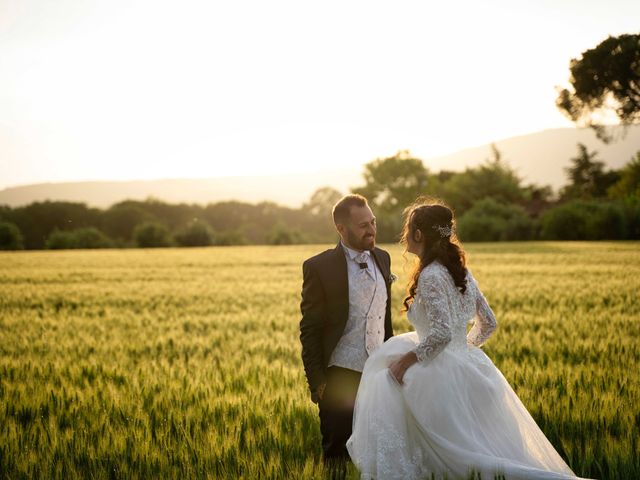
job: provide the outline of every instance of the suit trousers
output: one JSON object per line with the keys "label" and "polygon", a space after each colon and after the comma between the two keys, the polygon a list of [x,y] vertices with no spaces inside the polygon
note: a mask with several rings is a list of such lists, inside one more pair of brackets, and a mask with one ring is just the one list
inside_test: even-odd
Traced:
{"label": "suit trousers", "polygon": [[345,444],[352,432],[353,411],[357,392],[361,376],[361,372],[331,365],[326,372],[326,385],[323,397],[319,402],[320,427],[322,436],[323,457],[326,463],[344,463],[350,458]]}

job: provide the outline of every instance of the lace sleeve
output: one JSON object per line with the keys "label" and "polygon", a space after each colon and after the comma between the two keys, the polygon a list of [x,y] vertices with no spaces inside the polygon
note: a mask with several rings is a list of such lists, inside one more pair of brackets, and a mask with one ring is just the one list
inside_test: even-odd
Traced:
{"label": "lace sleeve", "polygon": [[435,358],[446,346],[450,342],[452,337],[450,324],[451,318],[447,296],[441,279],[436,276],[430,275],[428,276],[424,275],[419,278],[415,301],[424,305],[426,313],[430,326],[429,332],[423,340],[417,346],[414,351],[419,362],[423,362]]}
{"label": "lace sleeve", "polygon": [[469,273],[470,278],[474,285],[473,287],[475,292],[476,300],[476,315],[474,324],[467,336],[467,343],[479,347],[493,334],[497,326],[497,322],[495,316],[486,299],[480,290],[474,277]]}

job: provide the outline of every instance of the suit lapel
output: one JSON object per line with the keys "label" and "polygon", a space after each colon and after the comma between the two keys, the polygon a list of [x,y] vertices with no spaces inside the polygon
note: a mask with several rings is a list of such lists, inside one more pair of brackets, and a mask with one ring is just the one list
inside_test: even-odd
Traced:
{"label": "suit lapel", "polygon": [[336,274],[331,278],[335,278],[336,290],[341,293],[340,303],[341,309],[344,313],[344,321],[347,322],[349,307],[349,292],[348,277],[346,256],[340,242],[338,242],[337,247],[334,249],[332,270]]}
{"label": "suit lapel", "polygon": [[390,272],[389,265],[385,261],[384,256],[377,254],[377,248],[374,248],[371,253],[383,276],[386,284],[389,284],[389,278]]}

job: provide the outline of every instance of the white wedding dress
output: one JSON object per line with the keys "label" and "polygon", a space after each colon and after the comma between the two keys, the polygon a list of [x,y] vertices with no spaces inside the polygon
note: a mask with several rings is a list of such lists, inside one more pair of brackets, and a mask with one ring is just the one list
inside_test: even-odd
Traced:
{"label": "white wedding dress", "polygon": [[[468,479],[473,471],[485,480],[501,474],[507,479],[573,479],[577,478],[552,446],[500,372],[479,347],[495,330],[496,320],[471,273],[467,274],[467,289],[465,294],[460,293],[446,267],[436,261],[423,269],[420,275],[414,300],[407,315],[416,331],[392,337],[374,352],[366,362],[356,399],[352,434],[347,443],[349,454],[364,479]],[[406,371],[402,386],[395,381],[387,367],[392,362],[413,349],[420,360]],[[468,335],[466,326],[473,320],[474,324]]]}

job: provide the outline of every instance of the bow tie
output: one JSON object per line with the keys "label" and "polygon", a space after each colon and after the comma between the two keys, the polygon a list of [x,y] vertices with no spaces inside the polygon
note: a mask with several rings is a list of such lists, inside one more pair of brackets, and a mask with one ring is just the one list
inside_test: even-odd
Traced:
{"label": "bow tie", "polygon": [[361,270],[362,269],[367,269],[368,267],[368,255],[364,253],[359,253],[359,254],[355,256],[355,260],[358,264]]}

